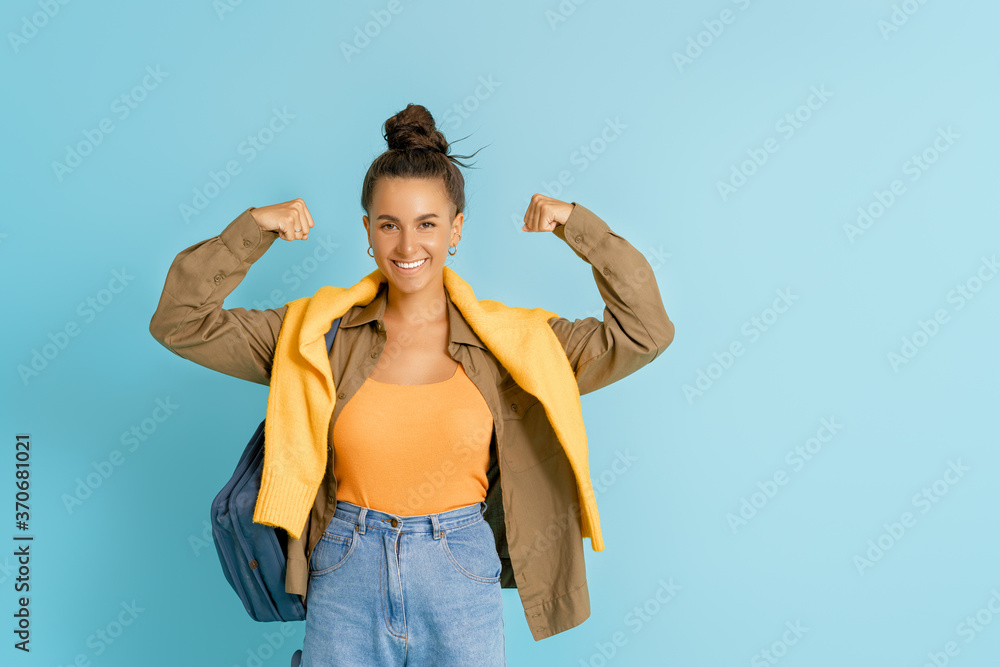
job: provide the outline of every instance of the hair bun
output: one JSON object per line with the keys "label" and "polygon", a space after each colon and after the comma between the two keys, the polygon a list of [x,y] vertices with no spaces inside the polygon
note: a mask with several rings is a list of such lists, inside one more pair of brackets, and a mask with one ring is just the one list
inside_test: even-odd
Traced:
{"label": "hair bun", "polygon": [[410,103],[404,109],[385,122],[384,135],[389,149],[402,151],[423,150],[436,151],[447,156],[449,145],[443,134],[437,130],[435,122],[431,114],[424,106]]}
{"label": "hair bun", "polygon": [[361,191],[361,206],[366,213],[371,216],[376,184],[383,178],[416,178],[437,180],[442,182],[448,198],[454,206],[456,215],[465,210],[464,178],[458,167],[469,167],[459,159],[471,158],[478,152],[468,155],[449,155],[450,144],[446,140],[444,134],[437,129],[433,117],[425,107],[411,103],[383,123],[382,134],[389,148],[374,160],[365,175]]}

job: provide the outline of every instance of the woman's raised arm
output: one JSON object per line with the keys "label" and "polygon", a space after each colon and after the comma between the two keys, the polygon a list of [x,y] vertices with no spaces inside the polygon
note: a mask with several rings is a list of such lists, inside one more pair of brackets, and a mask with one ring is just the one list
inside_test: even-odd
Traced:
{"label": "woman's raised arm", "polygon": [[652,268],[646,258],[625,239],[611,230],[605,222],[591,211],[573,201],[573,208],[564,224],[557,225],[552,232],[567,243],[577,255],[591,265],[594,279],[605,304],[603,320],[592,317],[580,319],[554,318],[548,321],[564,348],[576,376],[581,394],[589,393],[624,378],[652,361],[662,353],[673,340],[675,327],[666,312]]}
{"label": "woman's raised arm", "polygon": [[256,209],[252,207],[245,210],[218,235],[188,247],[179,253],[170,266],[158,306],[150,321],[149,331],[156,340],[179,356],[221,373],[268,386],[275,345],[287,306],[262,310],[238,308],[223,309],[224,298],[234,290],[246,275],[251,264],[261,257],[278,236],[287,240],[307,238],[313,221],[301,200]]}

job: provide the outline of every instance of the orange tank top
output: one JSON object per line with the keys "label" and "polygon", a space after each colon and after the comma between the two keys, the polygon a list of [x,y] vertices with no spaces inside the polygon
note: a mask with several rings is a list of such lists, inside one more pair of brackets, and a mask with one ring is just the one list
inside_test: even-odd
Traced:
{"label": "orange tank top", "polygon": [[493,426],[492,413],[483,396],[459,363],[451,379],[434,383],[413,385],[385,383],[368,378],[342,409],[333,427],[334,473],[337,480],[336,499],[402,516],[408,516],[443,512],[485,500],[488,487],[487,475]]}

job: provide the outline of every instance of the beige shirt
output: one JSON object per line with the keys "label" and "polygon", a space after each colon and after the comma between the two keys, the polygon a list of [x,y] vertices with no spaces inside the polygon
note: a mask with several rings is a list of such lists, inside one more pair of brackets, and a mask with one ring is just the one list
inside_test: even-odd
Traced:
{"label": "beige shirt", "polygon": [[[448,298],[449,355],[460,364],[486,400],[493,418],[485,517],[493,531],[502,565],[501,586],[518,589],[529,628],[536,641],[575,627],[591,615],[575,476],[539,400],[518,386],[474,332]],[[169,267],[162,295],[148,328],[155,339],[177,355],[211,369],[268,386],[272,360],[286,306],[264,310],[222,307],[225,300],[279,235],[259,228],[248,207],[218,235],[181,250]],[[658,357],[673,340],[674,327],[665,310],[652,268],[643,255],[590,210],[575,202],[567,222],[552,231],[592,267],[592,274],[606,307],[603,320],[592,317],[579,319],[553,318],[549,323],[565,349],[582,395],[602,388],[633,373]],[[377,364],[387,342],[383,318],[388,286],[384,282],[370,304],[352,307],[343,316],[329,357],[337,395],[331,426]],[[333,473],[335,453],[330,427],[327,468],[303,535],[287,543],[286,591],[307,598],[310,557],[335,510],[337,481]]]}

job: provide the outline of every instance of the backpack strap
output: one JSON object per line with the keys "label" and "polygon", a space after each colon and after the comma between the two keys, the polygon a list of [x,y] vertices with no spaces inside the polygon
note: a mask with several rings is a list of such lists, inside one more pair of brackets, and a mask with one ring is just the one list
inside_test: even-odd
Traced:
{"label": "backpack strap", "polygon": [[332,349],[333,342],[340,323],[341,317],[338,317],[332,321],[330,330],[325,334],[327,349],[329,354]]}

